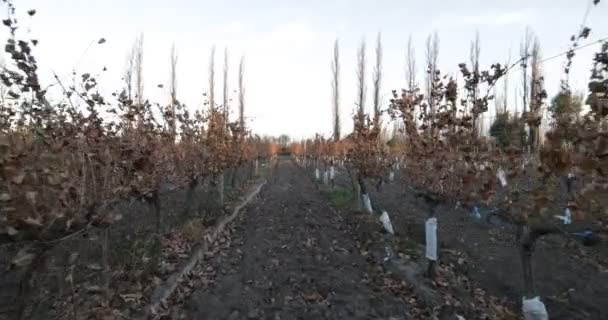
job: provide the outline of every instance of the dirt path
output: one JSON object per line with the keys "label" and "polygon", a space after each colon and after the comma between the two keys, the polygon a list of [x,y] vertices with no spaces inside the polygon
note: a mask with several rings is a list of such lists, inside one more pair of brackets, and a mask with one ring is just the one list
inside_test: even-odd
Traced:
{"label": "dirt path", "polygon": [[188,319],[408,319],[406,305],[391,293],[374,290],[370,282],[368,272],[372,266],[361,256],[348,227],[320,196],[313,183],[289,159],[281,159],[278,164],[269,183],[261,193],[261,200],[243,212],[241,221],[235,222],[235,228],[229,249],[213,258],[208,267],[216,275],[207,288],[197,290],[185,304],[182,317]]}

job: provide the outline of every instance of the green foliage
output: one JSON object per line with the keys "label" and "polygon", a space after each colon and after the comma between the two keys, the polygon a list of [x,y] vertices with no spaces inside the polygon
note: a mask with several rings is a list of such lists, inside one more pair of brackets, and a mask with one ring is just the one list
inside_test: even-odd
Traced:
{"label": "green foliage", "polygon": [[337,208],[346,208],[352,203],[353,199],[353,194],[351,190],[346,188],[334,187],[336,188],[321,190],[321,194]]}
{"label": "green foliage", "polygon": [[505,148],[513,146],[520,146],[525,134],[524,123],[516,116],[510,116],[509,113],[499,113],[492,124],[489,131],[490,135],[496,139],[497,146],[501,148]]}
{"label": "green foliage", "polygon": [[549,109],[555,116],[566,115],[579,115],[582,109],[584,97],[581,93],[573,94],[569,91],[563,90],[556,95],[551,99],[551,103]]}

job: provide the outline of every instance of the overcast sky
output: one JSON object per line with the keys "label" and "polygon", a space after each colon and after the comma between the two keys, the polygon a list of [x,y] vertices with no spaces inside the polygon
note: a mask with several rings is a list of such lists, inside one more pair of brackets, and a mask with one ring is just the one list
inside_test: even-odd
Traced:
{"label": "overcast sky", "polygon": [[[247,115],[251,127],[256,133],[277,135],[285,133],[295,137],[300,137],[318,132],[329,135],[331,128],[331,106],[330,63],[334,38],[340,38],[342,61],[342,117],[345,129],[349,126],[355,99],[355,66],[356,48],[363,38],[368,42],[368,57],[373,58],[372,48],[377,34],[381,30],[384,47],[384,68],[383,93],[385,106],[392,89],[404,87],[405,48],[409,34],[413,36],[421,80],[425,39],[430,32],[437,31],[440,38],[439,67],[443,71],[457,75],[459,62],[468,61],[470,43],[479,29],[481,41],[481,61],[483,65],[506,61],[510,51],[514,62],[525,27],[530,26],[541,41],[542,54],[547,57],[567,50],[570,36],[580,28],[589,0],[518,0],[502,1],[480,0],[443,1],[367,0],[234,0],[212,1],[190,0],[114,0],[94,1],[72,0],[18,0],[16,4],[21,23],[40,43],[36,50],[44,82],[51,84],[53,70],[67,81],[71,70],[98,74],[105,65],[109,69],[100,78],[103,89],[107,91],[120,89],[126,54],[139,32],[144,32],[144,58],[145,96],[153,101],[168,102],[167,90],[157,88],[157,84],[168,82],[170,46],[175,42],[178,52],[178,98],[193,109],[202,107],[203,94],[207,89],[207,72],[210,47],[216,44],[218,53],[216,61],[222,61],[223,48],[228,47],[230,54],[230,83],[235,87],[238,61],[243,54],[246,58]],[[578,52],[571,78],[572,87],[585,89],[593,53],[600,46],[596,45]],[[608,9],[608,1],[602,1],[588,16],[586,24],[592,28],[592,35],[585,43],[608,36]],[[551,95],[557,91],[564,57],[544,63],[547,89]],[[36,8],[38,14],[32,19],[26,18],[25,11]],[[93,45],[101,36],[108,41],[102,45]],[[516,69],[511,78],[519,76]]]}

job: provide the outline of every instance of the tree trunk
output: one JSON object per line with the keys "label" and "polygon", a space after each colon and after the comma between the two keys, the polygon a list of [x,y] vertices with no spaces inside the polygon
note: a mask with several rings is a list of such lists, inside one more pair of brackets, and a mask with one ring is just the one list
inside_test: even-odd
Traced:
{"label": "tree trunk", "polygon": [[149,274],[153,274],[157,272],[160,264],[161,248],[161,228],[162,224],[161,205],[159,196],[158,191],[155,191],[152,196],[149,200],[149,202],[154,212],[156,222],[155,231],[152,236],[152,245],[150,251],[151,258],[148,263],[147,272]]}
{"label": "tree trunk", "polygon": [[435,280],[436,278],[436,261],[432,260],[428,260],[429,264],[428,265],[427,271],[427,275],[431,280]]}
{"label": "tree trunk", "polygon": [[189,215],[192,205],[193,200],[194,202],[194,196],[196,192],[196,190],[198,186],[198,179],[192,177],[188,185],[185,202],[184,209],[182,212],[182,216],[186,217]]}
{"label": "tree trunk", "polygon": [[154,192],[151,199],[150,198],[150,203],[152,206],[154,213],[156,221],[156,234],[160,234],[162,223],[161,209],[160,198],[158,192],[159,191],[154,191]]}
{"label": "tree trunk", "polygon": [[362,202],[360,186],[355,178],[354,174],[347,164],[345,167],[349,176],[350,182],[351,180],[351,185],[353,194],[354,208],[357,210],[362,210]]}
{"label": "tree trunk", "polygon": [[536,237],[533,236],[528,226],[520,226],[518,232],[520,257],[522,265],[523,287],[523,294],[527,299],[532,298],[536,296],[536,289],[534,281],[533,271],[532,266],[532,256],[536,240]]}
{"label": "tree trunk", "polygon": [[[19,284],[19,289],[17,294],[19,306],[17,312],[17,319],[29,319],[28,311],[31,311],[32,308],[28,308],[33,303],[31,295],[33,292],[33,286],[35,283],[35,275],[40,272],[45,265],[46,261],[46,257],[45,253],[52,247],[46,244],[42,244],[37,248],[35,257],[21,278]],[[35,302],[36,306],[39,302]]]}
{"label": "tree trunk", "polygon": [[107,305],[105,306],[109,306],[111,298],[110,286],[111,280],[111,272],[109,260],[109,228],[105,227],[103,231],[102,252],[102,265],[104,270],[103,279],[104,283],[103,284],[103,289]]}
{"label": "tree trunk", "polygon": [[217,176],[216,178],[217,180],[216,184],[218,193],[218,202],[220,206],[223,206],[224,204],[224,172],[220,172]]}
{"label": "tree trunk", "polygon": [[364,181],[361,175],[357,175],[357,181],[360,187],[361,193],[364,194],[368,194],[368,192]]}
{"label": "tree trunk", "polygon": [[360,187],[358,183],[354,183],[354,203],[356,210],[361,211],[363,210],[363,206],[361,192]]}
{"label": "tree trunk", "polygon": [[238,167],[236,165],[233,169],[231,176],[230,183],[231,188],[234,189],[236,186],[237,175],[238,171]]}

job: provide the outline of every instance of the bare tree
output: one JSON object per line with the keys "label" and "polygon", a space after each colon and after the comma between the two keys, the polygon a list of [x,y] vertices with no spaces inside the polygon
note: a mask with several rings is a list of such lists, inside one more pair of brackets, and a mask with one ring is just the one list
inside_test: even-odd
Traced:
{"label": "bare tree", "polygon": [[377,38],[376,55],[376,59],[373,74],[373,90],[374,116],[374,122],[377,126],[380,122],[381,108],[380,93],[381,89],[382,71],[382,56],[383,52],[381,40],[381,33],[378,33]]}
{"label": "bare tree", "polygon": [[415,50],[413,46],[411,34],[408,39],[407,49],[406,56],[406,71],[407,89],[411,91],[417,86],[416,81],[416,67]]}
{"label": "bare tree", "polygon": [[228,116],[229,110],[228,101],[229,99],[228,94],[228,50],[229,49],[225,48],[224,53],[224,58],[223,79],[223,108],[224,118],[227,123],[228,121]]}
{"label": "bare tree", "polygon": [[[509,74],[508,72],[503,75],[503,89],[504,95],[502,103],[502,110],[499,111],[502,113],[507,113],[507,109],[509,105]],[[506,67],[510,66],[511,62],[511,50],[509,50],[509,54],[505,64]],[[498,109],[497,112],[498,114]]]}
{"label": "bare tree", "polygon": [[[530,58],[530,49],[533,35],[531,30],[528,26],[525,31],[524,37],[520,45],[520,57],[522,72],[521,92],[522,102],[522,114],[525,114],[528,110],[528,100],[530,92],[529,82],[528,77],[528,65]],[[527,141],[525,136],[522,136],[522,144],[525,145]]]}
{"label": "bare tree", "polygon": [[[542,97],[544,94],[544,81],[542,73],[540,43],[538,37],[534,37],[532,48],[530,64],[531,73],[530,78],[530,112],[534,115],[538,117],[542,116]],[[538,146],[540,138],[539,127],[537,126],[529,126],[529,144],[533,151]]]}
{"label": "bare tree", "polygon": [[171,48],[170,59],[170,87],[171,111],[172,115],[171,116],[171,130],[173,135],[177,134],[176,133],[176,116],[177,94],[177,66],[178,58],[175,45],[174,43]]}
{"label": "bare tree", "polygon": [[333,101],[333,133],[334,141],[340,141],[340,109],[339,105],[340,103],[339,76],[340,72],[339,53],[339,41],[336,39],[334,43],[333,58],[331,67],[332,71],[332,79]]}
{"label": "bare tree", "polygon": [[[480,77],[479,65],[480,45],[479,33],[480,32],[476,31],[475,39],[471,42],[470,51],[470,61],[473,73],[476,81],[479,81]],[[477,136],[479,135],[482,129],[483,125],[483,118],[478,118],[478,114],[476,113],[474,114],[473,125],[474,135]],[[477,87],[476,87],[473,93],[473,101],[476,102],[479,96],[479,91]]]}
{"label": "bare tree", "polygon": [[528,64],[530,57],[530,49],[532,42],[533,35],[531,30],[528,26],[525,31],[524,37],[520,45],[520,55],[522,71],[522,80],[521,84],[522,88],[522,93],[523,113],[527,112],[528,106],[529,89],[528,74]]}
{"label": "bare tree", "polygon": [[[5,105],[6,96],[8,91],[8,89],[4,83],[0,83],[0,105]],[[0,69],[4,70],[6,66],[6,63],[4,58],[3,55],[0,54]]]}
{"label": "bare tree", "polygon": [[244,57],[241,57],[241,59],[239,65],[238,83],[239,91],[239,121],[241,129],[245,128],[244,118],[245,100],[244,74]]}
{"label": "bare tree", "polygon": [[133,74],[135,62],[134,48],[131,48],[127,55],[127,57],[125,65],[125,71],[123,79],[125,82],[128,100],[132,100],[133,96],[132,97],[133,85]]}
{"label": "bare tree", "polygon": [[363,119],[365,112],[366,85],[365,81],[366,67],[366,45],[365,40],[362,40],[361,44],[358,51],[357,60],[358,97],[357,105],[358,107],[358,115],[360,119]]}
{"label": "bare tree", "polygon": [[142,32],[136,39],[134,50],[134,68],[135,82],[137,102],[140,107],[144,104],[144,89],[143,66],[143,46],[144,36]]}
{"label": "bare tree", "polygon": [[209,103],[211,108],[215,108],[215,46],[212,46],[210,54],[209,63]]}
{"label": "bare tree", "polygon": [[436,88],[435,87],[435,78],[437,69],[437,63],[439,51],[439,38],[437,32],[435,32],[427,37],[426,45],[426,49],[425,56],[426,54],[427,74],[426,84],[427,98],[431,121],[433,121],[435,110],[435,103],[434,101]]}

